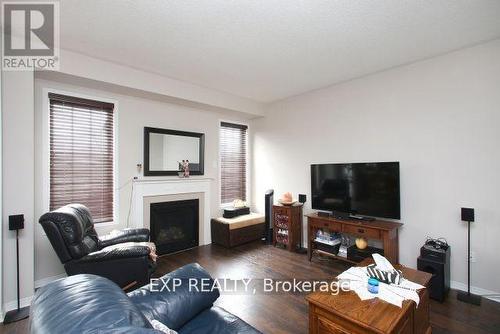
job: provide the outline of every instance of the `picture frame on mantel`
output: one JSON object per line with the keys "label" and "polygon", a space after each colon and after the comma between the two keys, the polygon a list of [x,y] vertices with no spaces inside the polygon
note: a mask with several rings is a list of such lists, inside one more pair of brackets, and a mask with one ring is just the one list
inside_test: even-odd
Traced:
{"label": "picture frame on mantel", "polygon": [[180,170],[179,165],[183,160],[189,160],[189,175],[204,175],[204,156],[205,134],[201,133],[149,127],[144,127],[144,176],[171,176],[178,175]]}

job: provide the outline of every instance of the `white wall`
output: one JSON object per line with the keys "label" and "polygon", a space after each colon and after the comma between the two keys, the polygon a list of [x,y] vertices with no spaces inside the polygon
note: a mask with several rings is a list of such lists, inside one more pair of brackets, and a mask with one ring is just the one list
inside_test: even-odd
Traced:
{"label": "white wall", "polygon": [[[44,80],[36,78],[35,83],[36,150],[35,197],[35,216],[38,217],[48,210],[44,197],[47,193],[43,175],[45,150],[43,149],[44,135],[43,127],[44,123],[43,114],[48,106],[44,102],[44,96],[48,89],[54,89],[69,93],[74,93],[90,97],[114,100],[117,105],[117,160],[118,181],[115,186],[119,189],[118,193],[119,209],[119,224],[98,228],[98,233],[105,233],[113,229],[118,229],[126,227],[130,201],[131,189],[130,179],[138,174],[136,165],[143,162],[143,130],[144,126],[199,132],[205,133],[205,176],[213,178],[211,193],[212,197],[211,204],[212,215],[217,216],[219,209],[218,138],[219,119],[234,119],[233,116],[166,103],[117,93]],[[41,227],[37,224],[35,236],[35,280],[39,282],[64,272],[63,268],[51,246]]]}
{"label": "white wall", "polygon": [[2,223],[3,235],[3,257],[2,261],[3,271],[3,302],[5,306],[4,311],[7,311],[16,305],[16,246],[15,231],[8,231],[8,216],[15,214],[25,214],[25,228],[19,232],[20,242],[20,282],[21,296],[24,305],[29,303],[34,290],[33,281],[34,274],[33,267],[34,252],[33,243],[34,226],[36,222],[34,214],[34,161],[34,101],[33,96],[34,78],[32,72],[3,72],[2,93],[3,97],[2,106],[2,137],[3,201]]}
{"label": "white wall", "polygon": [[[472,250],[476,252],[478,262],[472,264],[472,285],[494,291],[500,291],[498,258],[500,229],[500,152],[500,39],[493,42],[373,75],[320,90],[300,95],[271,105],[266,117],[253,121],[253,202],[257,204],[259,211],[263,212],[263,196],[265,189],[274,188],[278,196],[283,192],[306,193],[310,200],[310,163],[323,163],[377,161],[401,161],[401,201],[403,226],[400,236],[400,260],[404,264],[415,268],[419,249],[426,237],[445,237],[452,246],[451,280],[466,282],[466,224],[460,222],[460,207],[468,206],[476,208],[476,222],[472,228]],[[310,210],[310,201],[305,207]]]}
{"label": "white wall", "polygon": [[53,74],[67,74],[73,76],[95,80],[101,83],[108,83],[154,93],[171,98],[175,103],[193,106],[207,110],[218,109],[222,109],[247,113],[254,116],[252,117],[261,116],[263,112],[263,104],[247,98],[236,96],[225,92],[204,87],[159,75],[91,57],[70,51],[61,49],[60,64],[60,71]]}

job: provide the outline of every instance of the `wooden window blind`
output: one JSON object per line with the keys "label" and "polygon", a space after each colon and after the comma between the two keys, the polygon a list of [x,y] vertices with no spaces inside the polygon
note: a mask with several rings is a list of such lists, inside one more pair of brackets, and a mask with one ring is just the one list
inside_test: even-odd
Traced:
{"label": "wooden window blind", "polygon": [[220,129],[220,144],[221,166],[221,203],[230,203],[236,199],[246,200],[247,146],[247,133],[248,127],[244,125],[222,122]]}
{"label": "wooden window blind", "polygon": [[50,109],[50,211],[71,203],[81,203],[89,208],[95,223],[113,221],[114,185],[114,119],[114,104],[49,93]]}

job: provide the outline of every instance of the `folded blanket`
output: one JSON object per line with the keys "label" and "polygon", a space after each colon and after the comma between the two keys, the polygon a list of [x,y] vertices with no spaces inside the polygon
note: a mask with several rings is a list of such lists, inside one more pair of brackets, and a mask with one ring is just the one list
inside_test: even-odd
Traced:
{"label": "folded blanket", "polygon": [[138,244],[143,244],[149,247],[150,251],[150,253],[149,255],[152,261],[156,262],[158,256],[156,252],[156,245],[152,242],[141,242]]}
{"label": "folded blanket", "polygon": [[[122,243],[115,245],[113,245],[117,247],[130,246],[144,246],[148,247],[150,251],[149,256],[150,257],[152,261],[156,262],[158,256],[156,252],[156,245],[152,242],[124,242],[126,243]],[[109,247],[113,247],[114,246],[109,246]]]}

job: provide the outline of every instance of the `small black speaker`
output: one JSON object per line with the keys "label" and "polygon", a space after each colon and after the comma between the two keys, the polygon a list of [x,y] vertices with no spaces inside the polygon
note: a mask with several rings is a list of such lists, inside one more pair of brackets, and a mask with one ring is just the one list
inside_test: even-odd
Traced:
{"label": "small black speaker", "polygon": [[474,209],[472,208],[461,208],[461,220],[463,221],[470,222],[474,222],[475,215],[474,213]]}
{"label": "small black speaker", "polygon": [[440,261],[436,261],[420,256],[417,260],[417,270],[422,271],[432,274],[429,287],[429,294],[431,298],[440,302],[443,302],[449,291],[450,287],[450,263],[449,258],[444,262]]}
{"label": "small black speaker", "polygon": [[306,202],[306,194],[299,194],[298,197],[298,201],[303,204]]}
{"label": "small black speaker", "polygon": [[9,230],[19,230],[24,229],[24,215],[22,214],[18,214],[20,215],[10,215],[9,218]]}

